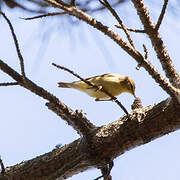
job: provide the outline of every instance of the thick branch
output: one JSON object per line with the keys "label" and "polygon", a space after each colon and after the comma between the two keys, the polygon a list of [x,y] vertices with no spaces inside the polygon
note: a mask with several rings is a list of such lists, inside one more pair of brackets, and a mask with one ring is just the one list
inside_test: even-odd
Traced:
{"label": "thick branch", "polygon": [[[100,168],[107,164],[108,159],[113,159],[119,156],[129,150],[138,146],[149,142],[157,138],[174,131],[180,129],[180,111],[179,107],[174,105],[170,98],[164,101],[153,107],[149,105],[147,108],[137,109],[131,113],[131,121],[127,120],[127,118],[121,118],[121,120],[111,123],[100,128],[91,133],[91,137],[87,143],[86,138],[81,138],[68,145],[63,146],[62,148],[58,148],[48,153],[31,160],[22,163],[12,167],[6,168],[6,177],[10,178],[14,178],[14,180],[26,179],[27,180],[34,180],[32,179],[41,180],[50,178],[54,179],[58,177],[62,179],[69,177],[81,171],[94,167]],[[6,178],[0,175],[0,180],[4,180]]]}
{"label": "thick branch", "polygon": [[33,159],[16,165],[17,166],[7,167],[5,170],[5,175],[0,175],[0,180],[7,180],[11,179],[16,180],[36,180],[55,179],[55,177],[61,177],[61,179],[64,179],[68,177],[73,175],[74,173],[78,173],[80,169],[85,171],[89,167],[88,163],[85,163],[86,159],[87,159],[86,155],[82,150],[82,146],[81,139],[79,139],[67,145],[65,145],[61,148],[57,148],[52,151],[41,156],[37,157]]}
{"label": "thick branch", "polygon": [[52,103],[54,102],[48,102],[50,103],[46,103],[46,106],[55,113],[63,119],[70,125],[72,125],[75,130],[81,135],[88,137],[88,136],[91,132],[92,131],[96,128],[85,116],[81,110],[77,110],[74,112],[69,108],[66,107],[66,108],[60,104]]}
{"label": "thick branch", "polygon": [[180,88],[180,77],[178,73],[174,67],[173,63],[170,57],[161,37],[159,33],[156,29],[156,27],[155,25],[151,19],[149,12],[143,1],[144,0],[132,0],[139,16],[144,27],[145,32],[148,34],[151,40],[153,46],[162,65],[164,72],[165,70],[166,75],[169,79],[173,86],[177,88]]}
{"label": "thick branch", "polygon": [[83,113],[78,111],[74,112],[68,107],[63,103],[56,97],[37,85],[27,78],[26,79],[25,84],[24,81],[23,76],[22,76],[10,67],[7,64],[0,60],[0,69],[6,73],[10,76],[16,81],[18,82],[18,84],[29,90],[39,96],[49,101],[49,104],[52,104],[47,107],[57,114],[63,119],[76,130],[77,130],[79,134],[88,135],[95,126],[86,119],[86,117],[82,114]]}

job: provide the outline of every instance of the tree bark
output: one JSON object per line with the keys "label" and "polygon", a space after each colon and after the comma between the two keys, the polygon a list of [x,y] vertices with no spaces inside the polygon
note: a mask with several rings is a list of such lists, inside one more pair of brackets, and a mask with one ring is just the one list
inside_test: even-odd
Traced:
{"label": "tree bark", "polygon": [[126,116],[117,121],[104,126],[93,129],[91,134],[85,138],[81,138],[69,144],[59,148],[57,148],[46,154],[40,156],[28,161],[23,162],[14,166],[6,168],[6,174],[0,176],[0,180],[10,179],[17,180],[25,179],[28,180],[35,180],[54,179],[58,178],[59,180],[68,178],[78,173],[94,167],[96,168],[100,168],[106,164],[110,160],[112,160],[117,157],[129,150],[134,148],[138,146],[149,142],[164,135],[179,129],[180,127],[180,108],[178,105],[174,104],[171,98],[169,98],[154,106],[149,106],[145,108],[136,109],[130,113],[131,120],[128,120]]}

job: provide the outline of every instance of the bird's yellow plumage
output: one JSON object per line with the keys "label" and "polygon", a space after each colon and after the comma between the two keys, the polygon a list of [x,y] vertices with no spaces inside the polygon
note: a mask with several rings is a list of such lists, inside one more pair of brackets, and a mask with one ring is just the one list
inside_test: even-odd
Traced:
{"label": "bird's yellow plumage", "polygon": [[[120,95],[122,93],[126,92],[131,93],[135,98],[135,85],[132,79],[131,79],[127,76],[122,76],[118,74],[102,74],[104,75],[94,76],[96,77],[91,77],[87,79],[86,80],[100,87],[102,87],[110,93],[111,95],[116,96]],[[73,88],[82,91],[86,93],[90,96],[96,98],[96,100],[105,99],[110,99],[109,96],[104,93],[100,90],[97,90],[97,89],[90,86],[84,82],[82,81],[75,81],[71,83],[61,82],[58,83],[59,87],[68,88]]]}

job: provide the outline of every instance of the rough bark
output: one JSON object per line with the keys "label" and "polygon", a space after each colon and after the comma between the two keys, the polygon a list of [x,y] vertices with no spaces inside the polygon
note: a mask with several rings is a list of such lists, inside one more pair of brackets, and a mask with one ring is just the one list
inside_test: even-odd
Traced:
{"label": "rough bark", "polygon": [[180,127],[180,107],[174,103],[170,98],[154,106],[149,106],[145,108],[136,109],[130,113],[131,121],[124,117],[119,120],[104,126],[94,129],[89,136],[85,138],[81,138],[71,143],[60,148],[57,148],[50,152],[46,154],[40,156],[28,161],[23,162],[14,166],[6,168],[6,172],[4,176],[0,175],[0,180],[11,179],[15,180],[19,180],[24,179],[28,180],[55,179],[65,179],[73,175],[86,170],[93,167],[100,168],[107,163],[110,159],[112,160],[117,157],[129,150],[138,146],[149,142],[164,135],[179,129]]}

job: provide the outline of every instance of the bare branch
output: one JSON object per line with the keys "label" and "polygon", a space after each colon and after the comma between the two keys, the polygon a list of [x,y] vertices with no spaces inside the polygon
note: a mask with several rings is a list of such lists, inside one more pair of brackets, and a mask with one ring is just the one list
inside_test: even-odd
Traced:
{"label": "bare branch", "polygon": [[156,82],[159,83],[163,90],[167,92],[170,96],[179,102],[179,96],[180,92],[179,89],[176,88],[169,83],[155,68],[151,63],[148,59],[147,61],[144,57],[144,61],[140,62],[138,65],[143,67],[147,67],[145,66],[149,67],[147,69],[145,68]]}
{"label": "bare branch", "polygon": [[[50,5],[41,0],[27,0],[32,3],[32,6],[29,6],[32,7],[34,8],[28,8],[30,7],[22,5],[24,4],[23,2],[19,1],[20,2],[19,4],[17,0],[3,0],[6,4],[8,7],[12,8],[16,7],[24,10],[25,11],[32,13],[39,13],[43,14],[48,12],[48,9]],[[69,4],[74,6],[77,5],[79,9],[80,9],[86,12],[92,13],[105,10],[105,7],[103,6],[99,6],[97,7],[87,6],[94,1],[95,3],[95,0],[92,1],[92,0],[79,1],[75,2],[75,0],[65,1],[70,3]],[[112,7],[114,7],[114,8],[126,2],[125,0],[116,0],[112,2]]]}
{"label": "bare branch", "polygon": [[54,0],[43,0],[51,4],[52,6],[57,7],[60,5],[64,6],[65,7],[75,7],[66,3],[61,0],[56,0],[58,1]]}
{"label": "bare branch", "polygon": [[18,82],[8,82],[4,83],[0,83],[0,86],[8,86],[19,85]]}
{"label": "bare branch", "polygon": [[101,91],[110,97],[111,99],[112,100],[117,104],[119,105],[121,109],[125,112],[129,119],[129,115],[128,112],[125,107],[121,104],[122,103],[118,101],[116,97],[115,97],[110,93],[103,87],[100,87],[83,78],[77,74],[73,72],[74,71],[68,69],[68,68],[58,65],[54,63],[51,64],[54,65],[56,67],[66,71],[72,74],[76,77],[80,79],[80,80],[84,82],[91,87],[92,87],[96,89]]}
{"label": "bare branch", "polygon": [[6,73],[10,76],[15,80],[16,80],[18,84],[29,90],[50,102],[48,108],[52,110],[57,114],[63,119],[67,121],[69,125],[70,125],[81,135],[88,136],[95,126],[88,120],[85,117],[83,113],[78,111],[74,112],[64,104],[56,97],[51,94],[42,88],[38,86],[27,78],[25,76],[24,71],[24,67],[23,58],[20,52],[20,51],[17,39],[12,26],[9,20],[5,15],[4,13],[1,13],[8,23],[12,33],[17,51],[21,64],[22,76],[2,61],[0,59],[0,69]]}
{"label": "bare branch", "polygon": [[179,96],[179,91],[170,84],[155,68],[148,60],[144,59],[143,55],[141,55],[141,53],[135,50],[122,38],[115,32],[110,28],[104,25],[100,22],[99,22],[95,19],[94,19],[89,15],[78,9],[74,7],[70,7],[60,1],[57,2],[53,0],[45,0],[45,1],[50,3],[54,6],[63,10],[67,12],[69,15],[74,16],[83,21],[102,32],[109,37],[115,42],[124,50],[138,62],[138,64],[142,64],[142,65],[152,77],[170,96],[176,98],[176,100]]}
{"label": "bare branch", "polygon": [[91,132],[96,128],[85,116],[82,111],[78,110],[77,110],[74,112],[68,108],[67,107],[65,108],[61,105],[50,102],[51,103],[47,102],[49,103],[46,103],[46,106],[55,113],[63,119],[77,131],[81,136],[88,137]]}
{"label": "bare branch", "polygon": [[157,23],[155,27],[156,31],[158,31],[162,22],[163,18],[165,14],[166,8],[167,8],[168,0],[164,0],[164,3],[159,17]]}
{"label": "bare branch", "polygon": [[[154,106],[149,106],[145,108],[138,109],[131,112],[131,116],[133,117],[132,121],[127,121],[127,118],[122,118],[118,121],[113,122],[97,129],[91,134],[91,141],[87,142],[85,138],[80,138],[77,140],[60,148],[57,148],[50,152],[28,161],[23,162],[14,166],[5,169],[7,179],[23,179],[30,180],[35,179],[38,177],[44,177],[54,179],[58,178],[62,179],[70,177],[75,174],[82,172],[90,168],[97,167],[103,167],[102,164],[107,164],[107,158],[111,158],[113,159],[134,148],[147,143],[164,135],[174,131],[180,129],[180,111],[178,106],[176,107],[173,102],[171,98],[170,98]],[[0,179],[3,177],[0,175]]]}
{"label": "bare branch", "polygon": [[147,59],[148,59],[148,51],[145,45],[146,44],[143,44],[144,52],[145,53],[144,58]]}
{"label": "bare branch", "polygon": [[[133,28],[126,28],[127,30],[132,32],[139,33],[146,33],[145,30],[131,29]],[[118,25],[115,25],[115,27],[122,29],[122,27]]]}
{"label": "bare branch", "polygon": [[68,14],[65,12],[53,12],[55,13],[50,13],[44,14],[37,16],[26,18],[20,18],[26,20],[31,20],[45,17],[52,16],[61,15]]}
{"label": "bare branch", "polygon": [[180,77],[177,71],[174,66],[172,61],[165,46],[161,37],[159,33],[155,28],[155,24],[154,23],[151,19],[149,12],[143,1],[144,0],[130,0],[133,2],[139,16],[143,25],[144,25],[144,29],[148,35],[159,59],[164,71],[165,71],[166,75],[169,79],[173,86],[177,88],[180,88]]}
{"label": "bare branch", "polygon": [[50,93],[34,83],[30,80],[27,78],[26,77],[26,82],[24,83],[23,77],[18,73],[1,60],[0,61],[0,69],[4,72],[10,76],[16,81],[17,81],[19,85],[29,90],[35,94],[49,101],[48,105],[47,103],[48,108],[52,110],[57,114],[63,119],[76,130],[77,130],[79,134],[88,135],[90,132],[95,126],[86,119],[82,112],[77,111],[75,112],[68,107],[63,103],[56,97]]}
{"label": "bare branch", "polygon": [[[145,45],[143,43],[144,54],[145,52],[144,59],[146,59],[147,61],[148,57],[148,51]],[[138,70],[141,68],[142,64],[143,63],[139,63],[136,68]]]}
{"label": "bare branch", "polygon": [[[133,148],[151,141],[170,132],[180,129],[180,111],[179,109],[170,98],[167,100],[153,107],[142,108],[140,101],[136,101],[133,108],[135,110],[131,113],[132,121],[127,121],[126,117],[105,126],[97,128],[86,119],[83,113],[78,111],[74,112],[64,104],[56,97],[26,78],[26,83],[24,80],[26,75],[21,75],[15,71],[1,60],[0,61],[0,69],[16,80],[18,84],[49,101],[46,105],[50,109],[71,125],[81,134],[85,136],[70,144],[34,159],[20,164],[14,167],[7,169],[7,174],[8,179],[32,179],[35,177],[47,177],[52,179],[68,177],[80,171],[83,171],[91,167],[98,167],[101,165],[101,169],[104,179],[105,180],[111,180],[110,172],[113,166],[113,161],[108,161],[108,164],[107,163],[107,158],[113,159],[119,156],[125,152]],[[148,51],[144,45],[144,50],[145,54],[144,56],[130,46],[116,33],[110,29],[81,11],[58,0],[58,2],[53,0],[45,0],[47,1],[60,4],[62,9],[71,15],[75,16],[91,25],[107,35],[123,48],[129,54],[136,59],[137,62],[142,65],[170,96],[175,97],[179,96],[179,91],[166,81],[163,77],[152,65],[148,60]],[[84,81],[84,79],[67,68],[61,66],[60,68],[69,72]],[[3,172],[6,171],[2,162],[0,161]],[[17,43],[16,48],[19,48],[17,38],[15,44]],[[100,88],[92,84],[90,85],[98,89]],[[105,90],[103,91],[109,95],[109,93]],[[87,135],[88,137],[90,141],[87,141]],[[2,176],[0,173],[0,180]],[[102,165],[106,164],[106,166],[102,166]]]}
{"label": "bare branch", "polygon": [[125,33],[129,42],[134,49],[135,49],[135,47],[132,39],[126,27],[123,23],[122,21],[116,12],[112,7],[107,0],[102,0],[104,1],[99,0],[101,4],[105,6],[111,13],[115,18],[121,26],[121,27]]}
{"label": "bare branch", "polygon": [[17,38],[12,25],[10,21],[5,14],[1,11],[0,12],[0,13],[4,18],[8,24],[11,31],[12,36],[13,38],[17,53],[19,60],[20,60],[21,72],[24,79],[25,81],[25,76],[24,65],[24,61],[21,53],[20,50]]}

